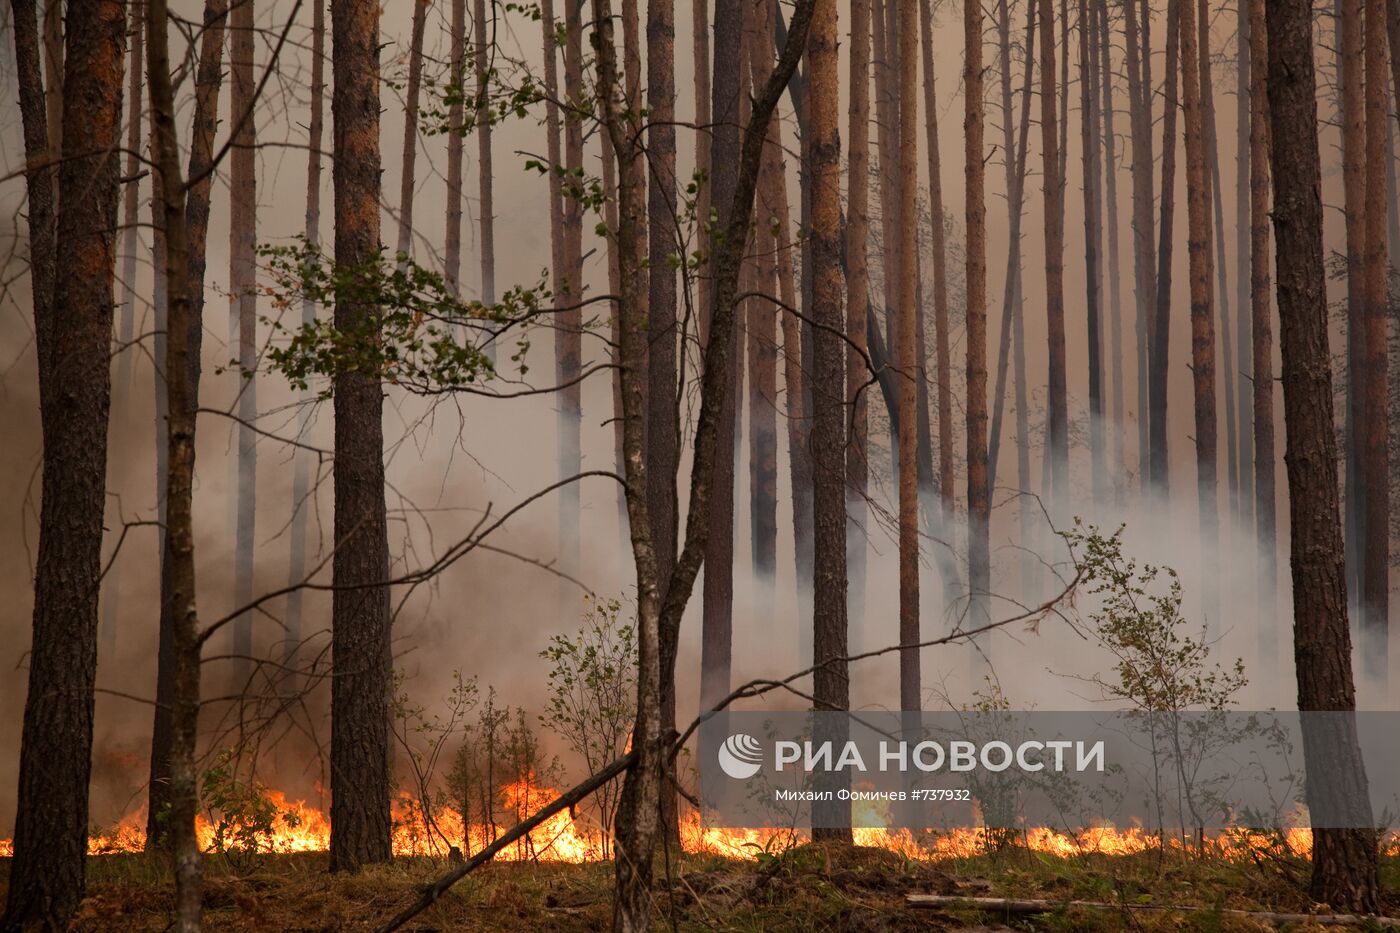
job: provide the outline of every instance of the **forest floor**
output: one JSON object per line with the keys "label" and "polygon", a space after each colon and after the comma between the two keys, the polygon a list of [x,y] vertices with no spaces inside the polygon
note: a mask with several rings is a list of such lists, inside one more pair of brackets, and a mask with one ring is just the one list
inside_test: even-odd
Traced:
{"label": "forest floor", "polygon": [[[806,845],[753,860],[684,856],[658,887],[658,929],[761,931],[874,931],[893,930],[992,931],[1236,931],[1276,929],[1263,921],[1219,913],[1223,908],[1308,913],[1306,861],[1261,853],[1247,859],[1194,858],[1178,853],[1060,857],[1013,848],[993,857],[918,862],[881,849],[834,850]],[[442,861],[406,858],[353,875],[329,875],[324,854],[213,856],[206,860],[205,929],[224,931],[370,931],[411,901],[421,886],[448,867]],[[611,916],[612,865],[504,862],[487,866],[465,879],[404,929],[412,931],[582,931],[608,928]],[[90,864],[88,894],[75,931],[161,931],[170,929],[173,890],[163,858],[135,854],[93,857]],[[1034,915],[1003,916],[966,909],[913,909],[905,904],[908,893],[1197,907],[1192,913],[1061,908]],[[1382,870],[1388,916],[1400,915],[1400,857],[1386,857]],[[9,874],[7,860],[0,862],[0,893]],[[1289,930],[1322,929],[1312,924],[1294,924]],[[658,859],[658,876],[665,878],[666,866]]]}

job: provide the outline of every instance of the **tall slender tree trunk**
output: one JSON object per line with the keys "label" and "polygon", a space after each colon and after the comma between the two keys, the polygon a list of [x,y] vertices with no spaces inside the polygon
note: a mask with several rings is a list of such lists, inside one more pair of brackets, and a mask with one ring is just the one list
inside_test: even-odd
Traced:
{"label": "tall slender tree trunk", "polygon": [[[492,142],[492,109],[490,95],[491,64],[490,57],[495,42],[496,10],[493,0],[488,20],[486,0],[474,0],[474,61],[476,76],[476,103],[475,124],[478,146],[478,174],[480,242],[481,301],[488,307],[493,307],[497,301],[495,281],[494,193],[494,176]],[[494,360],[495,348],[494,341],[487,341],[485,352]]]}
{"label": "tall slender tree trunk", "polygon": [[[814,656],[813,694],[817,711],[849,709],[849,681],[845,658],[848,653],[846,545],[845,400],[840,229],[841,217],[837,13],[835,0],[819,0],[808,42],[810,91],[809,126],[811,166],[814,349],[812,446],[814,467]],[[853,839],[849,823],[849,802],[835,800],[820,804],[813,812],[813,838],[849,843]],[[914,35],[912,15],[904,16],[910,35]]]}
{"label": "tall slender tree trunk", "polygon": [[[184,262],[188,282],[171,285],[168,274],[172,262],[166,247],[166,199],[159,165],[154,166],[153,202],[156,318],[161,332],[157,338],[157,488],[159,513],[168,528],[171,519],[167,503],[172,466],[169,456],[174,444],[170,436],[169,375],[164,362],[171,358],[167,292],[178,287],[189,301],[183,352],[187,374],[183,389],[191,412],[198,408],[202,342],[207,239],[212,185],[214,141],[219,119],[219,100],[223,79],[223,56],[228,8],[226,0],[213,0],[205,5],[199,60],[195,81],[195,108],[190,146],[189,179],[183,219],[188,255]],[[173,807],[172,759],[178,730],[175,718],[180,677],[180,648],[188,633],[181,628],[184,622],[177,612],[174,542],[168,532],[161,537],[161,601],[159,625],[156,694],[152,736],[151,775],[148,784],[146,847],[153,850],[166,840],[167,822],[161,816]],[[156,151],[160,129],[152,90],[151,150]],[[193,443],[191,439],[189,470],[193,471]],[[148,12],[148,60],[151,26]],[[155,21],[165,23],[163,14]]]}
{"label": "tall slender tree trunk", "polygon": [[1106,306],[1108,321],[1108,363],[1110,370],[1110,394],[1112,415],[1109,422],[1108,457],[1115,504],[1121,504],[1124,490],[1125,460],[1124,432],[1126,425],[1122,326],[1121,281],[1116,123],[1113,92],[1112,41],[1107,0],[1093,2],[1097,46],[1100,58],[1101,110],[1101,141],[1104,156],[1105,206],[1107,225],[1109,291]]}
{"label": "tall slender tree trunk", "polygon": [[[448,111],[446,188],[447,202],[445,211],[444,276],[447,285],[455,296],[460,292],[463,181],[465,61],[466,0],[451,0],[449,64],[449,85],[458,91],[450,96]],[[547,92],[547,109],[557,97]],[[546,78],[550,60],[546,57]],[[546,28],[551,20],[545,15]],[[548,39],[553,49],[552,33]]]}
{"label": "tall slender tree trunk", "polygon": [[[1212,263],[1215,285],[1213,301],[1219,310],[1219,322],[1215,329],[1219,345],[1219,360],[1225,370],[1223,379],[1217,379],[1218,384],[1223,383],[1225,408],[1226,483],[1230,516],[1240,515],[1239,453],[1237,442],[1237,411],[1234,372],[1237,368],[1233,343],[1235,335],[1232,320],[1226,261],[1223,198],[1213,87],[1210,39],[1210,10],[1207,0],[1199,0],[1197,17],[1199,73],[1203,142],[1205,152],[1208,199],[1207,229],[1211,231]],[[1213,209],[1213,229],[1210,220]]]}
{"label": "tall slender tree trunk", "polygon": [[868,379],[866,326],[870,313],[870,283],[868,259],[869,219],[869,175],[871,52],[871,0],[853,0],[851,7],[851,43],[849,81],[848,218],[846,233],[847,277],[846,333],[848,344],[846,359],[846,404],[850,407],[845,466],[848,491],[846,503],[849,624],[859,634],[864,618],[867,542],[869,464],[868,459],[868,397],[865,387]]}
{"label": "tall slender tree trunk", "polygon": [[[123,193],[121,299],[118,333],[116,388],[124,393],[130,386],[133,358],[137,355],[132,344],[134,333],[137,263],[140,240],[139,219],[142,128],[141,112],[143,99],[144,47],[144,6],[134,0],[129,4],[128,29],[130,37],[127,73],[130,114],[127,124],[126,153],[123,175],[126,180]],[[108,604],[115,603],[116,589],[113,585]],[[108,637],[114,639],[116,633],[109,628]]]}
{"label": "tall slender tree trunk", "polygon": [[1218,489],[1216,388],[1215,383],[1215,337],[1211,285],[1212,243],[1210,216],[1210,181],[1203,125],[1203,110],[1196,12],[1193,0],[1178,0],[1185,130],[1192,350],[1192,376],[1201,551],[1204,571],[1203,606],[1206,626],[1218,631],[1217,588],[1211,572],[1218,557]]}
{"label": "tall slender tree trunk", "polygon": [[1134,264],[1136,359],[1136,413],[1138,440],[1138,468],[1144,489],[1149,483],[1150,447],[1149,389],[1150,351],[1154,338],[1153,318],[1156,290],[1156,270],[1154,264],[1155,240],[1153,226],[1153,167],[1151,86],[1145,75],[1149,63],[1143,59],[1136,0],[1128,0],[1123,5],[1125,25],[1125,53],[1129,92],[1132,166],[1132,218],[1134,253]]}
{"label": "tall slender tree trunk", "polygon": [[[1164,110],[1162,124],[1161,196],[1159,203],[1158,263],[1155,281],[1156,291],[1149,372],[1150,446],[1149,481],[1159,495],[1166,496],[1169,492],[1168,411],[1169,342],[1170,336],[1173,232],[1177,139],[1178,75],[1181,5],[1192,0],[1168,0],[1167,19],[1166,60],[1164,72]],[[1152,87],[1145,81],[1144,89]]]}
{"label": "tall slender tree trunk", "polygon": [[1254,475],[1254,517],[1260,557],[1259,580],[1259,647],[1260,667],[1271,671],[1276,663],[1279,626],[1275,615],[1278,589],[1277,568],[1274,417],[1273,402],[1273,335],[1269,261],[1270,243],[1268,87],[1268,55],[1265,22],[1265,0],[1248,0],[1249,72],[1249,131],[1250,285]]}
{"label": "tall slender tree trunk", "polygon": [[[990,490],[988,485],[986,321],[986,239],[984,116],[983,87],[983,21],[981,3],[964,4],[965,172],[967,247],[966,251],[967,391],[967,412],[966,416],[968,477],[970,625],[974,628],[989,621],[987,602],[990,595]],[[983,653],[988,653],[990,646],[982,646]]]}
{"label": "tall slender tree trunk", "polygon": [[1068,475],[1068,425],[1063,268],[1064,236],[1064,183],[1061,168],[1059,117],[1056,111],[1054,16],[1052,0],[1038,0],[1040,7],[1041,59],[1041,115],[1043,168],[1046,305],[1048,341],[1048,395],[1047,400],[1049,444],[1045,454],[1049,463],[1051,501],[1058,504],[1067,491]]}
{"label": "tall slender tree trunk", "polygon": [[[230,117],[236,123],[229,158],[230,214],[230,342],[236,341],[240,372],[250,375],[257,367],[256,325],[257,321],[256,262],[257,241],[255,72],[254,67],[255,0],[240,0],[231,7],[229,25]],[[253,557],[256,528],[256,380],[248,376],[240,380],[238,398],[236,513],[233,606],[249,605],[253,592]],[[244,613],[232,624],[232,687],[235,694],[247,689],[253,653],[252,613]]]}
{"label": "tall slender tree trunk", "polygon": [[1344,524],[1348,598],[1353,618],[1360,618],[1366,489],[1361,479],[1361,426],[1364,419],[1363,409],[1365,325],[1365,283],[1364,276],[1366,193],[1363,9],[1362,0],[1340,0],[1339,40],[1337,65],[1341,83],[1340,105],[1344,202],[1347,310],[1346,323],[1347,343],[1345,437]]}
{"label": "tall slender tree trunk", "polygon": [[[938,415],[938,477],[945,529],[950,527],[954,512],[954,483],[951,373],[944,214],[933,56],[932,13],[930,0],[920,0],[919,9],[923,74],[923,86],[929,183],[930,232],[933,268],[936,400]],[[904,67],[912,70],[912,58],[905,61]]]}
{"label": "tall slender tree trunk", "polygon": [[[899,603],[900,679],[900,709],[908,711],[921,709],[922,699],[919,649],[914,647],[920,640],[920,610],[917,463],[918,380],[922,362],[916,358],[917,216],[910,203],[897,213],[897,243],[886,243],[886,254],[897,253],[898,280],[886,281],[886,295],[896,295],[897,333],[894,355],[899,367],[900,398],[898,420]],[[901,195],[910,197],[917,189],[917,154],[918,104],[913,69],[897,72],[901,85],[898,100],[898,182]],[[886,31],[889,42],[899,44],[899,58],[911,63],[916,52],[917,31],[910,15],[901,16],[898,28]],[[888,168],[881,174],[891,177]],[[904,4],[907,11],[914,4]]]}
{"label": "tall slender tree trunk", "polygon": [[[73,0],[68,9],[63,91],[50,85],[49,94],[63,94],[66,102],[57,191],[46,168],[33,168],[27,174],[31,203],[31,255],[36,258],[33,282],[43,452],[39,550],[35,572],[33,633],[21,745],[14,847],[3,928],[64,928],[84,897],[90,763],[92,749],[98,610],[111,380],[110,365],[123,88],[125,5],[115,0]],[[39,73],[37,14],[32,0],[12,3],[26,158],[33,164],[53,152],[41,109],[45,91]],[[39,252],[51,244],[64,261],[62,272]]]}
{"label": "tall slender tree trunk", "polygon": [[399,220],[397,234],[397,252],[407,259],[413,252],[413,225],[416,182],[416,159],[423,58],[423,47],[427,13],[432,0],[414,0],[411,27],[408,76],[405,91],[403,140],[399,200]]}
{"label": "tall slender tree trunk", "polygon": [[[194,933],[201,929],[202,875],[196,821],[199,808],[199,782],[195,759],[199,708],[202,640],[198,625],[193,544],[193,492],[199,344],[201,301],[194,296],[193,285],[203,281],[214,124],[218,81],[217,65],[207,74],[204,67],[218,59],[215,49],[205,46],[198,87],[189,191],[180,178],[167,34],[169,16],[166,0],[148,0],[147,18],[154,160],[159,172],[159,196],[166,239],[166,277],[170,287],[166,365],[168,398],[166,548],[164,563],[171,617],[171,663],[169,777],[169,811],[165,815],[174,861],[176,931]],[[224,8],[218,8],[212,30],[221,44]],[[206,9],[206,28],[212,11]]]}
{"label": "tall slender tree trunk", "polygon": [[[1234,290],[1237,330],[1238,362],[1234,374],[1238,401],[1239,513],[1241,524],[1247,529],[1255,520],[1255,477],[1253,412],[1252,287],[1253,262],[1251,206],[1251,162],[1250,129],[1253,109],[1251,71],[1256,50],[1252,47],[1256,40],[1249,23],[1250,0],[1236,0],[1237,12],[1236,155],[1235,222],[1236,278]],[[1222,243],[1225,233],[1223,226],[1220,233]]]}
{"label": "tall slender tree trunk", "polygon": [[[377,372],[347,371],[336,375],[334,389],[335,427],[333,601],[332,611],[331,870],[348,871],[391,858],[389,796],[390,775],[388,734],[391,666],[387,535],[382,415],[383,392]],[[379,7],[348,0],[333,0],[331,7],[332,35],[335,254],[337,266],[347,273],[378,261],[380,172],[379,127]],[[376,330],[377,308],[361,296],[338,296],[334,323],[339,330]]]}
{"label": "tall slender tree trunk", "polygon": [[[565,10],[563,148],[563,165],[566,181],[561,185],[562,275],[555,281],[556,319],[556,379],[561,388],[557,412],[559,478],[570,478],[581,471],[581,386],[578,380],[582,371],[582,217],[581,191],[573,190],[583,168],[583,127],[581,113],[586,93],[583,78],[582,0],[564,0]],[[580,497],[578,483],[568,483],[559,492],[559,563],[568,573],[578,569],[579,546]]]}
{"label": "tall slender tree trunk", "polygon": [[[1290,548],[1294,601],[1294,652],[1300,710],[1351,711],[1355,706],[1338,495],[1331,367],[1328,348],[1326,284],[1323,261],[1323,221],[1310,3],[1305,0],[1280,0],[1266,4],[1268,71],[1278,288],[1290,519]],[[1311,898],[1339,909],[1374,913],[1379,903],[1376,832],[1370,829],[1318,828],[1313,833]],[[1340,728],[1304,730],[1304,761],[1311,763],[1307,794],[1311,799],[1346,794],[1365,805],[1367,780],[1353,720],[1342,716]]]}
{"label": "tall slender tree trunk", "polygon": [[[304,229],[304,236],[309,247],[319,250],[322,164],[321,148],[324,129],[324,103],[325,87],[324,68],[325,46],[324,4],[316,3],[313,7],[312,40],[312,61],[308,134],[307,192]],[[313,504],[310,500],[311,451],[298,448],[294,453],[293,514],[290,526],[289,585],[296,586],[305,579],[307,524]],[[286,647],[284,663],[288,670],[284,674],[287,693],[294,693],[299,686],[294,667],[302,639],[303,590],[298,587],[289,593],[286,614]],[[308,388],[302,392],[298,402],[298,438],[304,442],[307,438],[313,407],[313,396]],[[316,318],[316,302],[304,297],[302,304],[302,325],[313,324]]]}
{"label": "tall slender tree trunk", "polygon": [[1021,226],[1024,213],[1024,178],[1028,140],[1030,100],[1033,89],[1034,2],[1027,3],[1028,23],[1026,42],[1027,82],[1022,101],[1019,125],[1012,111],[1010,6],[1007,0],[1000,0],[998,11],[999,67],[1001,74],[1001,104],[1003,127],[1003,144],[1007,194],[1009,241],[998,351],[998,361],[989,439],[989,488],[995,489],[1014,323],[1022,309]]}
{"label": "tall slender tree trunk", "polygon": [[[737,379],[732,371],[719,413],[703,586],[700,709],[709,709],[729,692],[732,652],[733,596],[734,464],[736,455]],[[741,0],[715,0],[713,11],[712,130],[712,198],[719,211],[719,229],[727,228],[732,217],[727,214],[737,189],[741,131],[740,70],[743,65],[743,9]],[[719,311],[716,306],[709,309],[705,345],[707,358],[718,350],[714,320]],[[738,370],[739,353],[737,341],[722,350]]]}
{"label": "tall slender tree trunk", "polygon": [[1102,281],[1099,253],[1102,240],[1102,218],[1099,200],[1099,152],[1095,132],[1099,117],[1098,106],[1097,65],[1090,14],[1089,0],[1078,0],[1078,11],[1080,26],[1078,39],[1081,116],[1081,138],[1085,224],[1085,257],[1090,436],[1091,485],[1094,502],[1103,503],[1107,492],[1107,466],[1104,447],[1104,428],[1101,289]]}
{"label": "tall slender tree trunk", "polygon": [[[760,587],[770,593],[777,566],[777,331],[779,310],[767,299],[750,299],[747,317],[749,359],[750,497],[751,547],[754,573]],[[761,87],[772,71],[773,15],[766,0],[745,6],[750,86]],[[755,229],[755,251],[751,260],[756,290],[770,295],[776,284],[776,238],[773,234],[773,211],[760,192]],[[765,147],[765,161],[775,154]]]}
{"label": "tall slender tree trunk", "polygon": [[[673,0],[652,0],[647,6],[647,100],[651,123],[647,138],[650,169],[648,177],[649,339],[647,354],[647,425],[646,432],[648,507],[659,577],[668,580],[675,561],[678,522],[675,477],[679,461],[677,311],[676,262],[686,256],[678,241],[675,114],[676,104],[674,43],[675,15]],[[667,631],[661,634],[661,728],[664,735],[676,726],[675,668],[679,631]],[[675,792],[662,793],[663,824],[670,840],[679,839],[678,810]]]}
{"label": "tall slender tree trunk", "polygon": [[1362,414],[1360,464],[1360,484],[1366,489],[1361,562],[1360,622],[1365,673],[1386,692],[1389,641],[1390,499],[1388,460],[1389,439],[1387,386],[1388,252],[1386,221],[1387,188],[1386,165],[1392,159],[1387,138],[1387,112],[1385,88],[1388,76],[1386,11],[1380,2],[1366,5],[1365,82],[1366,135],[1364,289]]}

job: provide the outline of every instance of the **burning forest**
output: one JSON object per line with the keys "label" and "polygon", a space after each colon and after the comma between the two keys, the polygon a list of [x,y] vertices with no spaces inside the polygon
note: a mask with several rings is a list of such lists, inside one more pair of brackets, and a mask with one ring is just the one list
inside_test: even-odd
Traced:
{"label": "burning forest", "polygon": [[0,931],[791,929],[1233,929],[1400,926],[1400,674],[1389,635],[1400,572],[1400,195],[1394,100],[1400,92],[1400,0],[996,0],[528,0],[8,0],[0,11],[0,517],[0,631],[13,673],[0,688]]}

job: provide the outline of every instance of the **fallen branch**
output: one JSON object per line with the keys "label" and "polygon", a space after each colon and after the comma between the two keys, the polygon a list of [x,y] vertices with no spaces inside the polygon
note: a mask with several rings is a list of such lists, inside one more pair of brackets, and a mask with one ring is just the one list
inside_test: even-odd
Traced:
{"label": "fallen branch", "polygon": [[1211,908],[1194,906],[1152,905],[1128,903],[1121,904],[1075,900],[1069,901],[911,894],[906,896],[906,906],[913,908],[971,908],[994,913],[1026,915],[1051,912],[1068,908],[1109,911],[1207,913],[1279,925],[1291,923],[1309,923],[1325,926],[1359,926],[1368,925],[1400,929],[1400,919],[1349,914],[1310,914]]}
{"label": "fallen branch", "polygon": [[560,796],[529,818],[517,824],[485,848],[426,887],[419,899],[377,929],[377,933],[389,933],[399,928],[434,903],[453,885],[478,867],[493,859],[500,851],[528,834],[556,814],[574,806],[636,763],[637,754],[634,750],[616,760]]}

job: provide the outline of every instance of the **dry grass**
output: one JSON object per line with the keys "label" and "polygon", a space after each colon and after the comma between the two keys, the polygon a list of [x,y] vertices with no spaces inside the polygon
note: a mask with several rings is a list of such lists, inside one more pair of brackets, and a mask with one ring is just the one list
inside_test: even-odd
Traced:
{"label": "dry grass", "polygon": [[[961,894],[1307,912],[1306,862],[1265,857],[1230,861],[1155,854],[1061,858],[1012,848],[996,856],[927,862],[876,849],[843,850],[807,844],[782,853],[746,860],[685,856],[658,885],[658,928],[684,930],[788,931],[967,930],[1003,929],[994,918],[972,912],[908,910],[902,901],[906,893]],[[403,859],[353,875],[328,875],[324,854],[208,858],[205,900],[207,929],[223,931],[369,931],[407,902],[446,865],[431,859]],[[503,863],[485,867],[458,885],[408,929],[497,931],[501,933],[598,930],[610,926],[612,873],[610,864]],[[90,861],[89,894],[75,929],[82,931],[163,931],[169,928],[172,889],[166,861],[157,855],[96,856]],[[1059,911],[1009,922],[1014,929],[1058,931],[1174,930],[1233,931],[1271,929],[1265,925],[1206,912],[1193,915],[1156,914],[1127,918],[1117,912]],[[1400,858],[1383,862],[1389,913],[1400,912]],[[664,862],[657,861],[658,876],[666,875]],[[0,862],[0,885],[9,867]]]}

